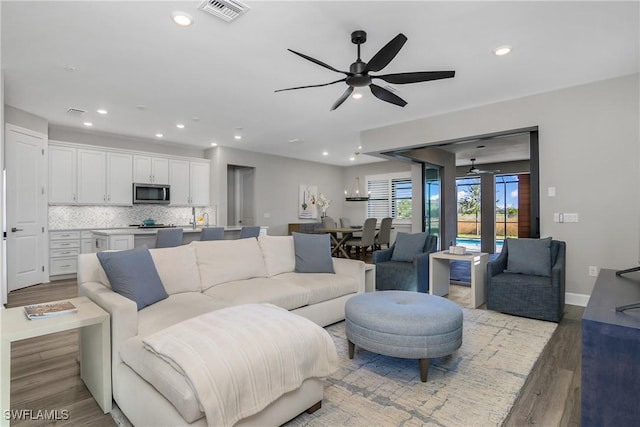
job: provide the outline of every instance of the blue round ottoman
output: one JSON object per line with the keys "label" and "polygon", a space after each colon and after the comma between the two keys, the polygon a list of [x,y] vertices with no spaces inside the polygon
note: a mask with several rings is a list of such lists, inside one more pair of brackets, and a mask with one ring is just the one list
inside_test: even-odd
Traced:
{"label": "blue round ottoman", "polygon": [[379,291],[356,295],[347,301],[345,308],[346,331],[349,347],[349,358],[353,359],[355,346],[383,355],[402,358],[419,359],[421,381],[426,383],[430,359],[450,354],[462,345],[463,311],[454,303],[442,297],[410,291]]}

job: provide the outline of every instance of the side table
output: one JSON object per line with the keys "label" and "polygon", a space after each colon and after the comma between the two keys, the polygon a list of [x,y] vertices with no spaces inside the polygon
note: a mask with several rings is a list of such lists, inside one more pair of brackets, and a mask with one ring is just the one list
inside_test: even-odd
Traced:
{"label": "side table", "polygon": [[[0,311],[0,414],[4,414],[10,409],[11,357],[11,344],[16,341],[74,329],[80,329],[80,349],[81,377],[85,384],[104,413],[110,412],[112,408],[111,378],[110,319],[109,314],[86,297],[70,298],[62,301],[69,301],[79,310],[75,313],[60,315],[42,319],[30,320],[26,317],[23,307],[16,307]],[[9,425],[10,420],[5,419],[4,415],[0,419],[0,426]]]}
{"label": "side table", "polygon": [[488,253],[468,253],[464,255],[457,255],[449,253],[449,251],[430,253],[429,286],[429,293],[433,295],[442,296],[448,294],[450,282],[450,260],[471,262],[471,308],[476,308],[483,304],[486,300],[486,267],[488,260]]}

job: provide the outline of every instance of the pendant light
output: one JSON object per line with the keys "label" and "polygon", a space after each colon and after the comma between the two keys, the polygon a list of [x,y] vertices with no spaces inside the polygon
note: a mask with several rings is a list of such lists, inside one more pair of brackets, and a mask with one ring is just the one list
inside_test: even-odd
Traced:
{"label": "pendant light", "polygon": [[363,188],[360,183],[359,177],[355,177],[355,179],[350,192],[345,191],[345,201],[368,201],[369,199],[368,194],[364,192]]}

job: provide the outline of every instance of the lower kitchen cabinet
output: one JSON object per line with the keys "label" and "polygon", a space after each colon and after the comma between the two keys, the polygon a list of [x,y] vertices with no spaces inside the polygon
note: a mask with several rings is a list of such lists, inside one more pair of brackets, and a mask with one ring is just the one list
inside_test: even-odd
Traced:
{"label": "lower kitchen cabinet", "polygon": [[69,230],[71,231],[60,231],[50,232],[49,257],[50,262],[49,267],[49,276],[60,276],[77,274],[77,257],[80,252],[80,243],[81,231]]}
{"label": "lower kitchen cabinet", "polygon": [[106,250],[122,250],[133,249],[134,245],[134,235],[102,235],[94,233],[95,247],[95,252],[100,252]]}

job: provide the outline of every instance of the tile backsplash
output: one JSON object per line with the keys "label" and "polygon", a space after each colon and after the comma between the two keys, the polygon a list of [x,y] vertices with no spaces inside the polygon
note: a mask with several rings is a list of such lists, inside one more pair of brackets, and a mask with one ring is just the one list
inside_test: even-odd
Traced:
{"label": "tile backsplash", "polygon": [[[140,224],[146,219],[151,218],[157,223],[181,225],[188,225],[191,218],[192,209],[188,207],[173,207],[153,205],[135,205],[131,207],[105,206],[48,206],[48,224],[50,230],[62,229],[109,228],[127,227],[132,224]],[[212,207],[196,208],[196,218],[200,217],[206,212],[209,216],[209,225],[217,225],[216,209]]]}

